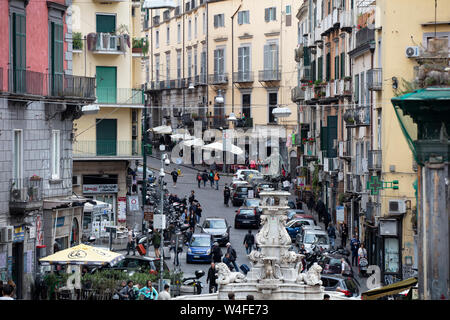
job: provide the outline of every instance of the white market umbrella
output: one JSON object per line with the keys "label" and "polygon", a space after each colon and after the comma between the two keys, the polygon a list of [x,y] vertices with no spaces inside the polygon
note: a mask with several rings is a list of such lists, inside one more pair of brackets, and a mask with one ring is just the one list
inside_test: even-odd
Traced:
{"label": "white market umbrella", "polygon": [[203,140],[199,138],[194,138],[196,139],[187,140],[183,141],[182,144],[189,147],[194,146],[203,146],[204,144]]}
{"label": "white market umbrella", "polygon": [[[209,150],[223,151],[223,143],[222,141],[218,141],[204,146],[202,149]],[[231,150],[227,150],[227,151],[237,155],[240,155],[244,153],[244,152],[242,149],[235,145],[231,144],[230,146]]]}
{"label": "white market umbrella", "polygon": [[171,139],[175,141],[182,140],[189,140],[194,138],[188,133],[176,133],[171,135]]}
{"label": "white market umbrella", "polygon": [[172,128],[170,126],[166,126],[162,125],[164,126],[160,126],[153,128],[148,129],[147,132],[152,131],[155,133],[162,134],[171,134],[172,132]]}

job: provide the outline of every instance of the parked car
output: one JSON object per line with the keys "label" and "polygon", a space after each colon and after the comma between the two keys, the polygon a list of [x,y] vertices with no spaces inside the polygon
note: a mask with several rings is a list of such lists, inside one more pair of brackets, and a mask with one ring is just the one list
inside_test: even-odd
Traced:
{"label": "parked car", "polygon": [[[325,274],[336,274],[340,275],[342,270],[341,267],[341,257],[342,259],[343,257],[350,267],[351,266],[351,262],[349,261],[348,256],[339,254],[327,254],[322,256],[318,263],[322,268],[322,273]],[[345,276],[349,276],[354,277],[352,268],[350,268],[350,271],[344,273]]]}
{"label": "parked car", "polygon": [[321,276],[322,284],[323,288],[324,286],[325,291],[335,291],[338,287],[348,296],[355,297],[359,297],[361,293],[360,290],[360,284],[355,278],[346,276],[326,274],[322,274]]}
{"label": "parked car", "polygon": [[244,227],[251,228],[259,228],[260,222],[260,215],[257,210],[256,208],[248,207],[242,207],[235,211],[237,212],[236,213],[234,227],[236,229]]}
{"label": "parked car", "polygon": [[233,190],[231,195],[231,199],[233,206],[241,206],[244,202],[244,201],[248,196],[248,194],[250,190],[254,190],[252,186],[248,184],[244,184],[246,185],[239,185]]}
{"label": "parked car", "polygon": [[286,224],[286,229],[291,238],[293,242],[295,242],[297,235],[301,230],[302,226],[306,225],[310,226],[314,226],[315,224],[314,220],[310,219],[295,219],[288,221]]}
{"label": "parked car", "polygon": [[243,207],[247,207],[256,208],[258,213],[262,214],[262,209],[258,206],[260,206],[260,200],[255,198],[250,199],[248,198],[244,200]]}
{"label": "parked car", "polygon": [[263,176],[259,171],[250,169],[240,169],[236,171],[236,172],[233,176],[233,181],[236,180],[246,180],[249,178],[260,177],[262,178]]}
{"label": "parked car", "polygon": [[[131,272],[143,272],[147,273],[151,271],[155,271],[159,272],[161,267],[160,262],[160,258],[156,258],[144,256],[127,255],[124,259],[112,266],[108,264],[98,267],[92,268],[90,272],[93,273],[100,270],[121,270],[128,273]],[[163,271],[170,271],[165,261],[163,263]]]}
{"label": "parked car", "polygon": [[211,262],[212,255],[211,250],[213,243],[213,238],[211,234],[203,233],[201,234],[193,234],[188,244],[188,247],[186,255],[186,263],[201,262]]}
{"label": "parked car", "polygon": [[319,247],[324,250],[329,250],[330,244],[327,231],[322,230],[318,230],[314,228],[321,228],[319,227],[312,227],[315,229],[304,229],[304,232],[297,234],[296,242],[297,246],[304,244],[306,252],[312,252],[312,246],[315,245]]}
{"label": "parked car", "polygon": [[211,234],[213,238],[213,242],[217,242],[223,246],[229,241],[230,237],[230,230],[231,226],[228,223],[225,218],[211,217],[206,217],[201,227],[203,233]]}
{"label": "parked car", "polygon": [[312,219],[315,223],[315,225],[317,225],[313,216],[305,213],[305,211],[301,209],[289,209],[287,215],[288,220],[287,221],[295,219],[303,219],[301,218],[308,219]]}
{"label": "parked car", "polygon": [[262,191],[271,191],[276,190],[276,186],[274,183],[268,182],[260,182],[255,185],[255,196],[259,198],[259,193]]}

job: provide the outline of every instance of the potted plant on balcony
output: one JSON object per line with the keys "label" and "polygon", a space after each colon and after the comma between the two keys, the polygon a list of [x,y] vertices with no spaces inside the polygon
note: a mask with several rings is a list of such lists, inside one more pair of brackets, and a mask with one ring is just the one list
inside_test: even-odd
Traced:
{"label": "potted plant on balcony", "polygon": [[135,53],[140,53],[144,55],[146,55],[148,52],[148,43],[145,38],[140,38],[142,39],[137,38],[133,38],[132,52]]}
{"label": "potted plant on balcony", "polygon": [[73,50],[81,50],[83,49],[83,45],[82,36],[81,32],[74,32],[73,35]]}

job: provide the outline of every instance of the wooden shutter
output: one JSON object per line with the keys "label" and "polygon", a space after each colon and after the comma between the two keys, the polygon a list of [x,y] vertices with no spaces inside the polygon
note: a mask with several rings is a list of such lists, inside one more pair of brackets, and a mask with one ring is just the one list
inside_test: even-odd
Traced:
{"label": "wooden shutter", "polygon": [[354,102],[359,102],[359,74],[357,74],[355,75],[354,84]]}
{"label": "wooden shutter", "polygon": [[238,12],[238,24],[241,25],[243,24],[243,12]]}
{"label": "wooden shutter", "polygon": [[116,29],[116,19],[115,15],[105,15],[97,14],[96,17],[96,24],[97,32],[110,33],[114,33]]}
{"label": "wooden shutter", "polygon": [[304,47],[304,66],[310,66],[310,64],[311,52],[309,47]]}
{"label": "wooden shutter", "polygon": [[327,157],[330,158],[336,158],[337,156],[337,148],[334,147],[334,142],[337,138],[337,116],[328,116],[327,119],[327,136],[328,134],[327,141]]}
{"label": "wooden shutter", "polygon": [[318,60],[318,79],[316,80],[322,81],[323,79],[323,57],[319,57]]}
{"label": "wooden shutter", "polygon": [[244,47],[239,47],[238,50],[238,74],[239,74],[238,78],[241,78],[242,74],[244,70]]}
{"label": "wooden shutter", "polygon": [[13,13],[13,79],[14,91],[19,92],[26,92],[26,18],[24,14]]}
{"label": "wooden shutter", "polygon": [[320,150],[326,150],[327,148],[328,143],[327,142],[328,136],[327,129],[329,128],[321,126],[320,129]]}
{"label": "wooden shutter", "polygon": [[345,76],[345,54],[343,51],[341,54],[340,64],[341,70],[340,74],[341,72],[341,78],[343,79]]}
{"label": "wooden shutter", "polygon": [[331,77],[331,54],[329,53],[327,53],[326,60],[326,80],[329,81],[330,81]]}
{"label": "wooden shutter", "polygon": [[271,67],[269,66],[271,65],[270,60],[270,45],[264,45],[264,70],[270,70]]}
{"label": "wooden shutter", "polygon": [[334,74],[334,78],[335,80],[339,78],[339,55],[336,55],[335,58],[335,63]]}
{"label": "wooden shutter", "polygon": [[266,8],[265,11],[265,21],[268,22],[269,20],[269,12],[270,8]]}
{"label": "wooden shutter", "polygon": [[218,26],[218,15],[214,15],[214,27],[217,28]]}
{"label": "wooden shutter", "polygon": [[276,7],[272,7],[273,15],[273,20],[276,21]]}
{"label": "wooden shutter", "polygon": [[51,22],[51,46],[52,50],[51,55],[51,86],[52,94],[58,96],[62,94],[63,74],[63,50],[64,43],[63,36],[63,25]]}

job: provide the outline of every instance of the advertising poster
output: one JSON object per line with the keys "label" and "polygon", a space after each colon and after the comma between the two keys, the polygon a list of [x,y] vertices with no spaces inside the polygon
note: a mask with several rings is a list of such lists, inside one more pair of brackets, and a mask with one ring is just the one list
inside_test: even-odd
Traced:
{"label": "advertising poster", "polygon": [[337,206],[336,209],[336,221],[337,223],[344,222],[344,206]]}

